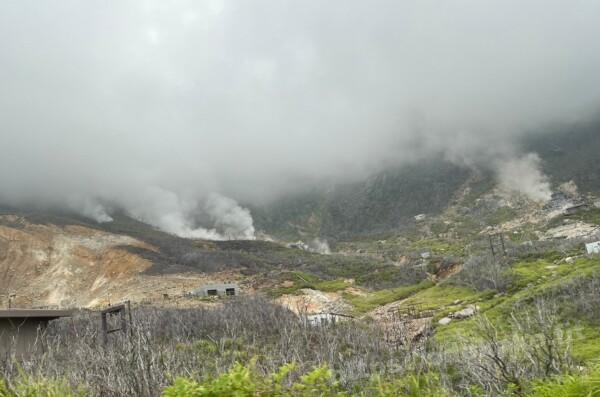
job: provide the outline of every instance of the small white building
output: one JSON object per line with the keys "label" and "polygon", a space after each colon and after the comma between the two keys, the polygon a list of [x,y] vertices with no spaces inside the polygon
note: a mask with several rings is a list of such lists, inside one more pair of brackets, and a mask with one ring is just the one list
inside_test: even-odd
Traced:
{"label": "small white building", "polygon": [[239,294],[239,288],[237,284],[229,283],[225,283],[221,284],[211,284],[205,285],[196,290],[192,292],[192,295],[201,296],[234,296]]}
{"label": "small white building", "polygon": [[586,245],[586,249],[588,254],[600,254],[600,241],[599,241],[587,244]]}

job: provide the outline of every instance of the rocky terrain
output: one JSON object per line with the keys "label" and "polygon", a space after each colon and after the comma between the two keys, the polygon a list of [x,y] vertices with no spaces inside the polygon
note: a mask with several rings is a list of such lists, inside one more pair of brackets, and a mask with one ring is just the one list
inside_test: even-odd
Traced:
{"label": "rocky terrain", "polygon": [[[163,233],[145,224],[123,217],[108,224],[100,224],[62,215],[47,216],[42,213],[4,213],[0,218],[0,274],[5,303],[10,297],[12,305],[27,307],[97,307],[124,300],[165,305],[194,305],[206,303],[189,298],[188,294],[206,282],[238,282],[247,294],[265,294],[295,311],[310,313],[333,312],[360,315],[371,310],[375,317],[381,317],[381,306],[400,304],[393,291],[429,282],[435,285],[455,275],[469,257],[489,253],[488,235],[502,235],[507,249],[516,250],[544,242],[590,239],[598,234],[598,198],[591,193],[581,194],[573,181],[557,186],[553,199],[545,204],[532,201],[521,195],[495,187],[473,194],[482,180],[471,177],[452,197],[448,206],[440,213],[414,214],[413,220],[398,230],[369,237],[332,241],[330,253],[313,252],[309,245],[302,242],[233,241],[217,242],[184,239]],[[567,209],[585,203],[570,214]]]}
{"label": "rocky terrain", "polygon": [[[160,303],[168,296],[181,296],[209,280],[219,280],[236,277],[231,273],[217,273],[209,276],[199,273],[180,273],[168,275],[152,275],[145,272],[153,266],[151,261],[131,251],[136,248],[153,251],[157,248],[129,236],[110,233],[82,226],[69,225],[65,226],[32,223],[20,216],[5,215],[0,217],[0,249],[1,289],[14,295],[11,304],[15,307],[98,307],[126,300]],[[4,296],[4,305],[9,296]]]}

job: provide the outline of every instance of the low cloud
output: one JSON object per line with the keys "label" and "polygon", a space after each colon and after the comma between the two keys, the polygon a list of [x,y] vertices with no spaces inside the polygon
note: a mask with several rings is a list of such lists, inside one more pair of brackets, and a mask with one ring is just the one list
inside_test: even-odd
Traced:
{"label": "low cloud", "polygon": [[529,0],[440,2],[431,0],[320,1],[258,0],[251,2],[219,0],[203,1],[158,1],[58,2],[26,0],[0,3],[0,204],[72,208],[100,222],[110,221],[112,210],[122,210],[172,233],[190,237],[215,238],[254,237],[251,215],[236,202],[263,202],[318,181],[353,181],[390,165],[398,165],[440,155],[458,163],[476,167],[494,165],[500,183],[541,200],[549,193],[536,156],[521,152],[515,144],[525,133],[553,123],[585,120],[597,111],[600,99],[600,3],[587,1]]}

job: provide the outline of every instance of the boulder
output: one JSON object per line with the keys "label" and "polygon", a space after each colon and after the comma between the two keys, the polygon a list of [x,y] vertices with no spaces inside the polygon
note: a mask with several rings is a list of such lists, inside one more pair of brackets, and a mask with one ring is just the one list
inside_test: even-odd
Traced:
{"label": "boulder", "polygon": [[445,317],[441,319],[437,322],[441,325],[448,325],[452,320],[452,319],[448,317]]}
{"label": "boulder", "polygon": [[463,319],[468,318],[476,314],[477,310],[478,312],[478,307],[473,305],[469,305],[469,306],[462,310],[456,312],[452,314],[452,318],[457,319]]}

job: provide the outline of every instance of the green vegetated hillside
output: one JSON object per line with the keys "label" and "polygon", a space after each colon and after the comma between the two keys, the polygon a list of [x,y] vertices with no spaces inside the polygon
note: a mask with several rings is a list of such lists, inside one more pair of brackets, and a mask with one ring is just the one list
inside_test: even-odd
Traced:
{"label": "green vegetated hillside", "polygon": [[469,171],[443,161],[431,161],[383,171],[360,182],[336,185],[314,190],[310,192],[281,198],[273,203],[262,207],[251,207],[256,227],[276,236],[295,238],[306,236],[320,236],[336,239],[346,239],[362,235],[370,235],[384,233],[411,225],[414,215],[422,213],[437,213],[446,208],[456,192],[465,182],[469,176]]}

